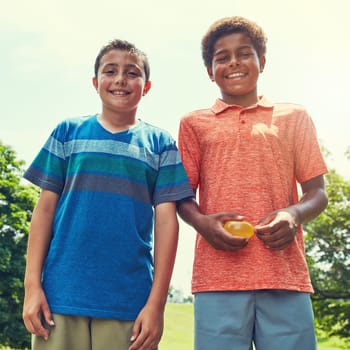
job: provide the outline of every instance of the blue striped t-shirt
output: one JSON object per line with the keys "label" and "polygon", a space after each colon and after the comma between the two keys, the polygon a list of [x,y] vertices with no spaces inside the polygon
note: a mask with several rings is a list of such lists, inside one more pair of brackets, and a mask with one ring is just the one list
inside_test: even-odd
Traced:
{"label": "blue striped t-shirt", "polygon": [[138,124],[128,130],[116,133],[110,133],[102,127],[95,116],[64,120],[55,129],[25,174],[25,178],[40,187],[58,193],[60,197],[54,218],[52,239],[43,269],[43,286],[52,312],[56,313],[125,320],[134,320],[148,298],[152,283],[153,271],[152,246],[153,218],[153,207],[160,203],[180,200],[194,195],[187,178],[174,140],[166,131],[139,120]]}

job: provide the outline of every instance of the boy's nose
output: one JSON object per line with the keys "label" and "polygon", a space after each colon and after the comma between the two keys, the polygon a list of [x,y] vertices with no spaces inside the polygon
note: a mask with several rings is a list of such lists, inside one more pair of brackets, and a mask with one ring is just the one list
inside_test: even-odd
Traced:
{"label": "boy's nose", "polygon": [[232,56],[230,61],[229,64],[231,66],[238,66],[240,62],[238,58],[236,56]]}
{"label": "boy's nose", "polygon": [[118,85],[125,85],[126,81],[125,77],[121,74],[119,74],[115,76],[114,83]]}

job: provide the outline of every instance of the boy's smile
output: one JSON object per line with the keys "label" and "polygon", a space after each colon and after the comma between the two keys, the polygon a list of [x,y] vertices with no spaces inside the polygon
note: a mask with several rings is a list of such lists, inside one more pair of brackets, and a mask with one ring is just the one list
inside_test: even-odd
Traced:
{"label": "boy's smile", "polygon": [[239,79],[245,75],[242,73],[233,73],[229,75],[226,77],[229,79]]}
{"label": "boy's smile", "polygon": [[102,58],[98,72],[98,76],[93,78],[93,83],[102,100],[103,108],[103,115],[109,112],[120,113],[129,112],[136,113],[137,106],[141,99],[148,91],[150,87],[150,82],[145,82],[145,74],[141,60],[135,55],[125,50],[119,50],[115,49],[108,52]]}
{"label": "boy's smile", "polygon": [[126,91],[116,90],[117,91],[111,90],[113,91],[109,91],[114,95],[121,96],[129,94],[130,93]]}
{"label": "boy's smile", "polygon": [[208,69],[208,73],[211,79],[219,86],[224,102],[231,104],[237,104],[246,107],[256,103],[258,99],[257,92],[257,80],[264,67],[265,61],[265,55],[259,58],[255,49],[249,37],[243,33],[233,33],[222,37],[218,39],[214,47],[214,52],[212,66]]}

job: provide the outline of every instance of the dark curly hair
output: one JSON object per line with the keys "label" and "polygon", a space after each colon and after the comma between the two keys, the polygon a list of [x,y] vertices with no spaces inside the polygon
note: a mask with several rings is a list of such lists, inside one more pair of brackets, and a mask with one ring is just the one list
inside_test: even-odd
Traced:
{"label": "dark curly hair", "polygon": [[150,79],[150,68],[148,59],[145,53],[137,48],[135,45],[127,41],[118,39],[114,39],[106,45],[101,48],[96,58],[94,66],[94,71],[95,77],[97,77],[98,71],[102,57],[112,50],[124,50],[129,52],[135,55],[141,59],[143,63],[143,66],[145,74],[146,82]]}
{"label": "dark curly hair", "polygon": [[204,36],[201,43],[202,57],[206,67],[211,67],[213,58],[214,51],[214,47],[217,40],[224,36],[234,33],[244,33],[250,38],[257,53],[259,57],[263,56],[266,52],[266,46],[267,38],[261,27],[255,23],[243,17],[237,16],[233,16],[220,19],[212,24],[209,28],[207,32]]}

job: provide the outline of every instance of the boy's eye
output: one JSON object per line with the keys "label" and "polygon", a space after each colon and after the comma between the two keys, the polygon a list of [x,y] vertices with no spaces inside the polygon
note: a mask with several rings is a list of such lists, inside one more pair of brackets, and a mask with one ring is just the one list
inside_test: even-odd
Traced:
{"label": "boy's eye", "polygon": [[137,77],[139,74],[137,72],[133,71],[129,71],[128,73],[127,71],[128,76],[133,77]]}
{"label": "boy's eye", "polygon": [[[237,60],[243,60],[248,59],[253,55],[255,55],[250,51],[243,51],[241,52],[237,52],[234,58]],[[215,57],[215,62],[220,63],[225,63],[231,60],[232,59],[230,55],[220,55]]]}
{"label": "boy's eye", "polygon": [[250,57],[250,56],[254,54],[250,52],[241,52],[239,53],[238,53],[237,57],[242,59],[246,59]]}
{"label": "boy's eye", "polygon": [[217,57],[216,57],[215,61],[220,63],[224,62],[228,60],[228,56],[219,56]]}

